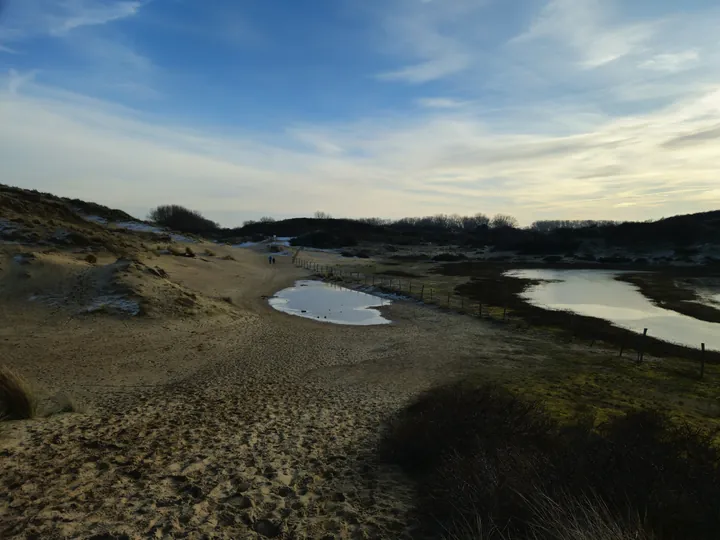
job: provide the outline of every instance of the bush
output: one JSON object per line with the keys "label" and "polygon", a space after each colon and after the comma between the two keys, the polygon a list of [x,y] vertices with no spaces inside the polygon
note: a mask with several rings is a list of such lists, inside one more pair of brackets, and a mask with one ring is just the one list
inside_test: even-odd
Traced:
{"label": "bush", "polygon": [[191,247],[187,246],[185,249],[185,255],[188,257],[194,258],[196,255],[194,251],[193,251]]}
{"label": "bush", "polygon": [[294,246],[312,247],[322,249],[327,249],[347,247],[352,247],[357,245],[357,239],[353,237],[336,235],[325,231],[318,231],[293,238],[289,243]]}
{"label": "bush", "polygon": [[6,367],[0,366],[0,420],[15,420],[33,418],[37,410],[37,402],[31,387],[27,381],[18,373]]}
{"label": "bush", "polygon": [[555,255],[552,255],[544,257],[543,261],[549,263],[555,263],[559,262],[563,260],[563,256]]}
{"label": "bush", "polygon": [[467,259],[467,256],[461,253],[443,253],[437,255],[432,258],[433,261],[440,262],[455,262],[465,260]]}
{"label": "bush", "polygon": [[152,221],[163,226],[182,232],[199,234],[217,231],[220,225],[202,216],[199,212],[177,205],[162,205],[152,210],[148,217]]}
{"label": "bush", "polygon": [[[713,444],[714,434],[676,426],[659,413],[651,411],[632,412],[594,428],[592,419],[579,420],[568,426],[559,426],[538,403],[523,400],[496,386],[474,387],[458,383],[428,391],[392,419],[380,449],[383,458],[399,465],[418,480],[418,507],[430,535],[460,538],[494,537],[492,531],[503,531],[503,538],[536,538],[540,540],[563,538],[594,539],[614,538],[712,539],[720,528],[720,514],[715,505],[720,496],[720,453]],[[492,530],[484,536],[470,536],[467,531],[480,521]],[[557,533],[560,529],[578,532],[574,535]]]}
{"label": "bush", "polygon": [[85,261],[91,264],[96,264],[97,262],[97,257],[93,254],[89,254],[85,257]]}
{"label": "bush", "polygon": [[599,262],[609,264],[621,264],[630,263],[633,261],[630,258],[621,256],[613,256],[609,257],[602,257],[598,259]]}

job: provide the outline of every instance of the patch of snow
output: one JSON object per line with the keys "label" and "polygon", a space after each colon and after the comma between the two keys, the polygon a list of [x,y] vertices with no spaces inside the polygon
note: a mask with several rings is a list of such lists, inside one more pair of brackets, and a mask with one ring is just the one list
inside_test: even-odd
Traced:
{"label": "patch of snow", "polygon": [[80,213],[81,217],[82,217],[87,221],[102,225],[106,225],[109,223],[106,219],[99,216],[87,215]]}
{"label": "patch of snow", "polygon": [[1,234],[5,232],[11,232],[15,230],[16,226],[11,222],[7,220],[0,218],[0,234]]}
{"label": "patch of snow", "polygon": [[173,241],[180,242],[191,243],[195,243],[197,242],[193,239],[179,234],[170,234],[170,238],[171,237]]}
{"label": "patch of snow", "polygon": [[144,223],[138,222],[116,222],[112,224],[117,228],[138,232],[146,232],[158,234],[165,234],[165,231],[158,227]]}
{"label": "patch of snow", "polygon": [[140,307],[139,303],[133,300],[130,300],[120,295],[107,295],[96,297],[90,305],[81,310],[81,312],[91,313],[106,310],[114,312],[118,312],[135,316],[140,313]]}
{"label": "patch of snow", "polygon": [[35,259],[35,256],[31,254],[18,254],[13,257],[13,261],[18,264],[23,265],[30,264],[31,260]]}
{"label": "patch of snow", "polygon": [[69,231],[59,228],[57,229],[56,229],[51,238],[58,241],[66,241],[69,234]]}
{"label": "patch of snow", "polygon": [[173,241],[188,243],[197,243],[194,239],[188,237],[180,234],[172,233],[166,229],[153,225],[137,221],[111,222],[102,217],[89,215],[79,214],[88,221],[107,226],[137,232],[143,232],[161,235],[169,234]]}

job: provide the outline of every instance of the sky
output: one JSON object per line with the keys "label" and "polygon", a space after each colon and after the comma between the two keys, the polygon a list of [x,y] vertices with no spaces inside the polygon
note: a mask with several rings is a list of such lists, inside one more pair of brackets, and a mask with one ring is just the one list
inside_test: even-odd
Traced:
{"label": "sky", "polygon": [[714,0],[158,0],[0,0],[0,182],[98,202],[143,218],[157,204],[182,204],[230,227],[263,216],[311,216],[317,209],[339,217],[398,217],[450,213],[509,213],[525,224],[544,219],[656,219],[676,214],[720,209],[720,5]]}

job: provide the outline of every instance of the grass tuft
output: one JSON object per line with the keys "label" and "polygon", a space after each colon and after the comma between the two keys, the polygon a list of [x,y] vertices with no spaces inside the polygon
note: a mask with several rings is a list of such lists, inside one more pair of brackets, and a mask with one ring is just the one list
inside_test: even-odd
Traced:
{"label": "grass tuft", "polygon": [[37,399],[31,386],[27,380],[18,373],[8,367],[0,366],[0,420],[17,420],[33,418],[37,410]]}

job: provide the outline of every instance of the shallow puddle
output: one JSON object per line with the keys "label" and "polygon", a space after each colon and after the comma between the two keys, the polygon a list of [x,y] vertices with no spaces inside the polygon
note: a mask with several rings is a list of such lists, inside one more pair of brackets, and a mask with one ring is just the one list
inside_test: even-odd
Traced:
{"label": "shallow puddle", "polygon": [[303,280],[296,282],[295,286],[281,290],[269,300],[270,305],[276,310],[293,315],[325,322],[348,325],[374,325],[387,324],[392,322],[382,316],[378,310],[373,308],[391,304],[390,301],[373,295],[318,281]]}
{"label": "shallow puddle", "polygon": [[562,270],[534,269],[530,270],[515,270],[507,272],[508,276],[526,279],[547,280],[537,285],[531,286],[520,295],[531,304],[548,309],[569,311],[582,315],[605,319],[618,326],[642,333],[644,328],[648,328],[648,335],[666,341],[698,349],[701,343],[705,343],[708,349],[720,350],[720,324],[703,321],[655,306],[632,285],[613,279],[620,272],[596,270]]}

